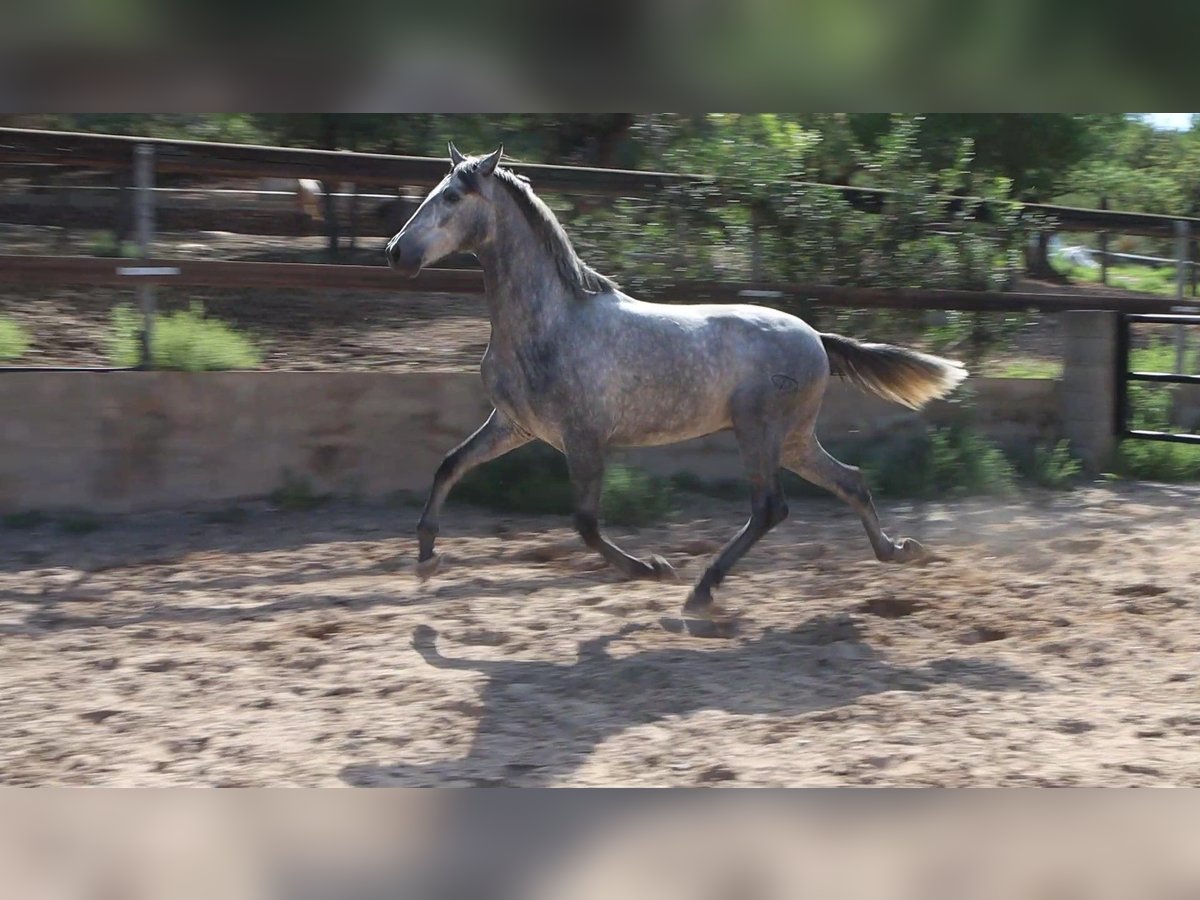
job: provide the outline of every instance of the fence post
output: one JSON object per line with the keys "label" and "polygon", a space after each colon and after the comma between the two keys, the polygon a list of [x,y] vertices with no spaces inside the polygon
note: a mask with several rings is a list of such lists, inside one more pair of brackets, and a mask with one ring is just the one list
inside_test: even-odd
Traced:
{"label": "fence post", "polygon": [[[1176,281],[1176,300],[1181,304],[1184,298],[1188,264],[1189,225],[1186,220],[1178,219],[1174,222],[1176,242],[1175,253],[1177,274]],[[1176,361],[1175,372],[1183,374],[1187,371],[1184,367],[1187,347],[1187,333],[1186,326],[1178,323],[1175,328]]]}
{"label": "fence post", "polygon": [[[135,149],[135,178],[136,194],[135,205],[136,233],[140,258],[143,263],[148,259],[154,230],[154,153],[153,146],[148,144],[138,144]],[[155,305],[155,290],[153,284],[143,283],[138,286],[139,303],[143,319],[141,335],[139,368],[148,370],[152,368],[151,346]]]}
{"label": "fence post", "polygon": [[1064,366],[1061,397],[1062,411],[1062,433],[1090,473],[1104,472],[1113,460],[1117,447],[1116,423],[1120,414],[1119,395],[1122,383],[1119,372],[1113,373],[1118,364],[1121,317],[1119,313],[1094,311],[1071,311],[1064,314]]}
{"label": "fence post", "polygon": [[1191,245],[1190,257],[1191,267],[1191,291],[1192,297],[1198,297],[1198,276],[1200,268],[1200,243],[1193,238]]}
{"label": "fence post", "polygon": [[[1101,276],[1100,279],[1102,284],[1108,285],[1108,252],[1109,248],[1107,231],[1101,231],[1099,236]],[[1102,196],[1100,200],[1100,210],[1108,210],[1108,203],[1107,196]]]}

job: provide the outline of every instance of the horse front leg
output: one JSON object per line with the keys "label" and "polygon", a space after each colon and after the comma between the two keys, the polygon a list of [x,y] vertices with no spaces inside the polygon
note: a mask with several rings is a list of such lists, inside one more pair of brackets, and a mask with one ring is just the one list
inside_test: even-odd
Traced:
{"label": "horse front leg", "polygon": [[720,622],[736,619],[742,614],[740,609],[723,605],[714,600],[713,591],[724,579],[736,563],[765,535],[788,516],[788,507],[777,478],[773,477],[753,483],[750,518],[728,544],[724,547],[694,586],[683,607],[684,615]]}
{"label": "horse front leg", "polygon": [[674,568],[661,556],[652,555],[645,561],[627,554],[608,539],[600,530],[598,517],[605,469],[603,449],[590,443],[568,442],[565,449],[574,499],[574,523],[578,533],[588,547],[596,551],[608,562],[630,578],[641,578],[661,580],[676,580]]}
{"label": "horse front leg", "polygon": [[434,552],[434,544],[439,532],[439,518],[442,507],[452,487],[471,470],[529,442],[532,438],[509,421],[497,410],[493,410],[486,422],[461,444],[445,456],[437,471],[426,503],[417,526],[419,545],[418,560],[416,570],[419,577],[425,579],[437,573],[442,557]]}

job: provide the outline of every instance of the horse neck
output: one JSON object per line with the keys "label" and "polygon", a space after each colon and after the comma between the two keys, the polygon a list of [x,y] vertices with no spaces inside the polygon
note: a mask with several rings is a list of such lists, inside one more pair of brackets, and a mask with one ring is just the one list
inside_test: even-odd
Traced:
{"label": "horse neck", "polygon": [[514,343],[537,336],[552,327],[561,318],[572,296],[558,274],[555,261],[512,198],[502,189],[498,189],[496,233],[491,242],[476,252],[484,273],[485,289],[494,343]]}

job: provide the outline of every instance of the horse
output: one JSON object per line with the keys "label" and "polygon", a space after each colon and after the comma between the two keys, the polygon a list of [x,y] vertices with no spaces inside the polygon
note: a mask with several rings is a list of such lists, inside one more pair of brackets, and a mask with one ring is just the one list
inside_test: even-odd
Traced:
{"label": "horse", "polygon": [[674,569],[658,554],[639,559],[616,546],[601,529],[598,516],[607,456],[612,449],[668,445],[730,429],[736,437],[751,488],[749,520],[712,560],[682,603],[685,618],[729,622],[743,612],[717,602],[713,593],[734,566],[762,537],[789,515],[779,476],[782,467],[833,493],[858,513],[877,559],[898,564],[924,559],[928,551],[914,539],[893,540],[883,530],[862,472],[829,456],[813,432],[829,377],[839,374],[860,388],[915,410],[951,391],[968,376],[963,364],[913,350],[817,331],[798,317],[771,308],[738,304],[665,305],[635,299],[581,260],[561,224],[524,177],[499,165],[504,146],[484,156],[465,156],[449,143],[450,170],[385,247],[389,267],[408,278],[455,251],[473,252],[481,264],[492,334],[479,371],[493,410],[481,427],[446,455],[437,469],[418,526],[417,576],[424,580],[438,572],[443,557],[434,551],[443,504],[455,483],[471,470],[537,438],[565,454],[572,489],[575,529],[585,544],[628,578],[675,580]]}

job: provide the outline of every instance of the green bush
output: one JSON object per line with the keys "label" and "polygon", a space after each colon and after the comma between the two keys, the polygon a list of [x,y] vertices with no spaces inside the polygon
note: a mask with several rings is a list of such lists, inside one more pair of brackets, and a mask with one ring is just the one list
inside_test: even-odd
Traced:
{"label": "green bush", "polygon": [[450,499],[497,510],[524,513],[567,514],[572,510],[572,496],[565,457],[546,444],[532,443],[472,470],[452,490]]}
{"label": "green bush", "polygon": [[601,511],[604,522],[621,525],[646,525],[661,520],[672,511],[674,498],[670,483],[666,479],[657,478],[637,468],[623,465],[611,465],[606,472],[601,503]]}
{"label": "green bush", "polygon": [[1053,380],[1061,378],[1063,373],[1063,366],[1061,360],[1048,360],[1029,358],[1016,360],[1000,364],[993,368],[992,374],[996,377],[1047,380]]}
{"label": "green bush", "polygon": [[1137,479],[1168,482],[1200,481],[1200,446],[1138,439],[1123,440],[1118,447],[1118,474]]}
{"label": "green bush", "polygon": [[857,447],[840,452],[841,461],[861,468],[873,493],[885,497],[928,499],[939,497],[1010,493],[1016,486],[1016,470],[1001,449],[964,425],[952,425],[947,427],[931,428],[916,437]]}
{"label": "green bush", "polygon": [[[473,470],[456,485],[451,494],[453,500],[507,512],[567,515],[573,511],[573,497],[565,456],[543,443],[533,443]],[[606,472],[601,504],[601,515],[604,522],[619,525],[644,525],[660,520],[672,510],[674,502],[673,484],[634,467],[615,464],[609,466]]]}
{"label": "green bush", "polygon": [[[849,443],[830,448],[831,454],[842,462],[861,469],[873,494],[890,497],[927,499],[937,497],[1008,493],[1016,488],[1017,469],[1000,449],[964,425],[931,429],[915,437],[889,440],[877,444]],[[744,480],[732,479],[705,481],[689,474],[673,475],[672,482],[677,489],[724,499],[749,500],[750,491]],[[1078,462],[1066,454],[1065,448],[1049,451],[1041,450],[1030,466],[1030,471],[1040,471],[1044,480],[1067,482],[1078,470]],[[829,496],[829,492],[787,470],[780,474],[781,487],[788,497]]]}
{"label": "green bush", "polygon": [[45,514],[35,509],[7,514],[2,519],[4,527],[11,529],[35,528],[44,524],[47,520]]}
{"label": "green bush", "polygon": [[8,318],[0,318],[0,361],[6,361],[18,359],[27,352],[30,342],[27,332],[20,324]]}
{"label": "green bush", "polygon": [[672,487],[677,491],[697,494],[724,500],[747,500],[750,496],[749,484],[743,479],[733,478],[706,480],[691,473],[678,473],[671,476],[670,481]]}
{"label": "green bush", "polygon": [[296,476],[285,469],[281,485],[272,492],[268,498],[275,507],[282,510],[295,511],[305,511],[313,509],[322,505],[329,501],[330,496],[316,493],[309,480],[301,476]]}
{"label": "green bush", "polygon": [[101,521],[94,515],[87,513],[71,513],[59,517],[58,522],[59,529],[66,534],[82,536],[93,533],[102,527]]}
{"label": "green bush", "polygon": [[95,234],[88,244],[90,255],[100,257],[115,257],[131,259],[139,255],[138,245],[130,241],[118,242],[114,233],[110,231],[104,231]]}
{"label": "green bush", "polygon": [[1081,473],[1082,467],[1080,461],[1070,454],[1068,442],[1060,441],[1052,447],[1038,445],[1033,447],[1028,451],[1017,454],[1014,460],[1017,472],[1022,479],[1040,487],[1057,490],[1069,489]]}
{"label": "green bush", "polygon": [[[200,303],[194,303],[187,309],[155,317],[151,342],[151,354],[154,367],[158,369],[185,371],[207,371],[257,368],[261,364],[262,355],[251,339],[220,320],[206,318]],[[121,306],[113,311],[111,332],[108,337],[109,356],[116,366],[136,366],[140,359],[141,315],[129,306]]]}

